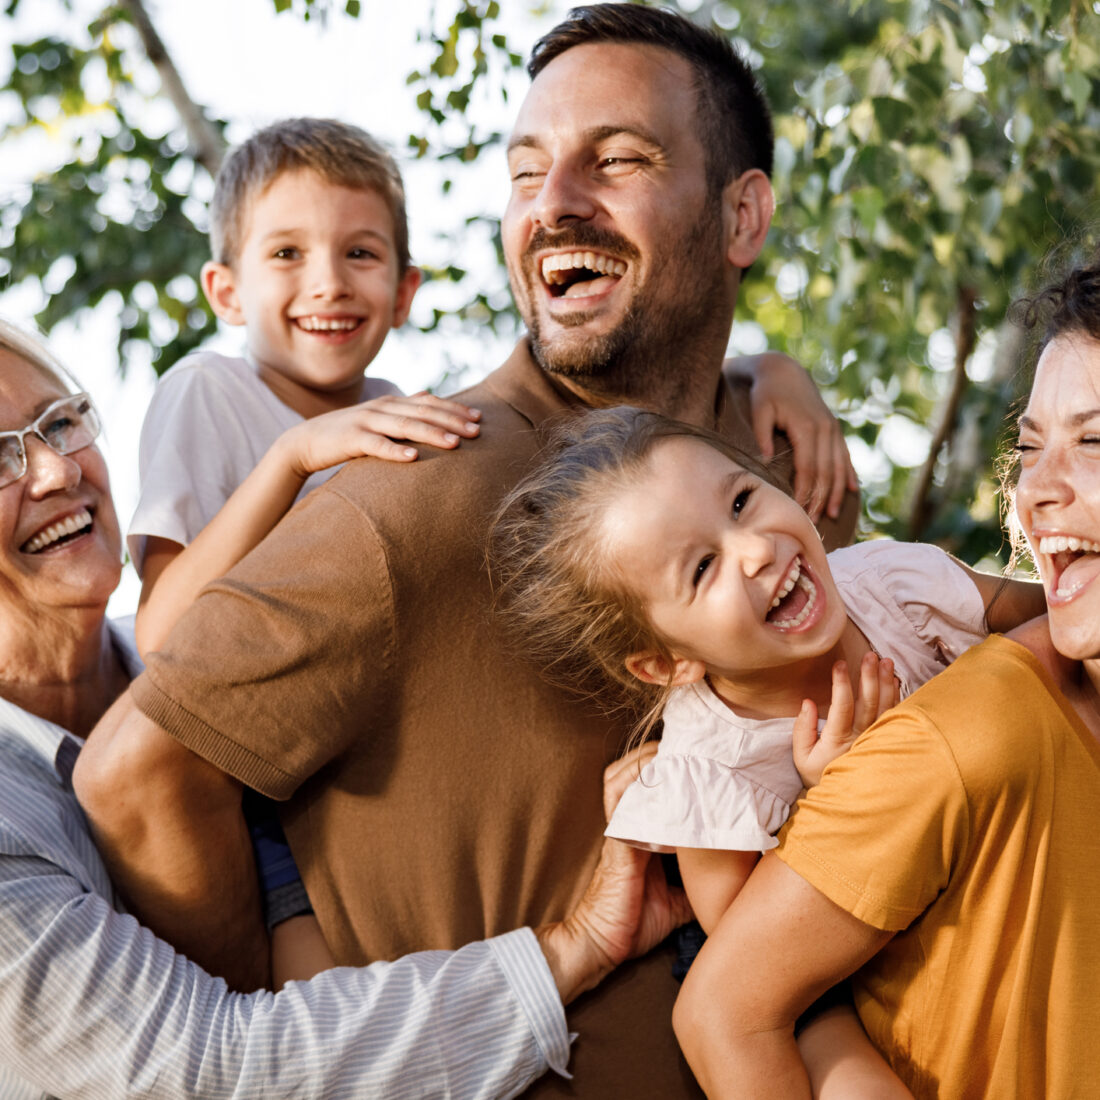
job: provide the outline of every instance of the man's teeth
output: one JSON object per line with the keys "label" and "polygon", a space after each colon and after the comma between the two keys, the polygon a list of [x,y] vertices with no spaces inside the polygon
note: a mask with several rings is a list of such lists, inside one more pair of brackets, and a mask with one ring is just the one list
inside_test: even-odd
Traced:
{"label": "man's teeth", "polygon": [[544,257],[541,266],[542,277],[548,285],[559,285],[567,280],[567,273],[576,270],[589,270],[601,275],[620,277],[626,273],[627,267],[626,263],[592,251],[577,251]]}
{"label": "man's teeth", "polygon": [[1076,552],[1081,551],[1089,553],[1100,553],[1100,544],[1089,540],[1075,537],[1059,536],[1049,536],[1039,539],[1039,552],[1045,554],[1055,554],[1070,551]]}
{"label": "man's teeth", "polygon": [[74,534],[83,529],[91,526],[92,516],[86,508],[42,530],[24,544],[23,551],[29,553],[36,553],[66,536]]}
{"label": "man's teeth", "polygon": [[336,319],[307,316],[296,318],[297,325],[308,332],[328,332],[351,331],[361,322],[358,318],[342,318]]}

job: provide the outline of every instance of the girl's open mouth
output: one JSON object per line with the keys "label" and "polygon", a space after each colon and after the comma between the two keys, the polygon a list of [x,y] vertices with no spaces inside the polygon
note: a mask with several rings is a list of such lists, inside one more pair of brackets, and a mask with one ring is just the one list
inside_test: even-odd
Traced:
{"label": "girl's open mouth", "polygon": [[803,626],[819,606],[819,589],[803,559],[799,556],[793,561],[786,577],[777,591],[766,617],[766,623],[779,630],[794,631]]}

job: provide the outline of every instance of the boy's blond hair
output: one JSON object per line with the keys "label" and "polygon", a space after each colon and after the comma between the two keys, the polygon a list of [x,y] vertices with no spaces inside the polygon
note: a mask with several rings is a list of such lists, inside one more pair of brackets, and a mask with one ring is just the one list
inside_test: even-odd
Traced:
{"label": "boy's blond hair", "polygon": [[231,267],[239,256],[249,203],[263,193],[281,173],[310,168],[330,184],[375,192],[384,200],[392,219],[398,274],[403,276],[410,263],[404,188],[396,163],[380,142],[358,127],[332,119],[300,118],[279,121],[261,130],[226,155],[217,175],[210,213],[210,241],[213,260]]}

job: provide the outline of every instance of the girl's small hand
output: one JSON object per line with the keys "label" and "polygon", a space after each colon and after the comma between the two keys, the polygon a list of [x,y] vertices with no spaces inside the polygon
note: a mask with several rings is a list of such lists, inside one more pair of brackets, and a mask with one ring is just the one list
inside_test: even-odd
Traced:
{"label": "girl's small hand", "polygon": [[655,741],[648,741],[633,749],[622,757],[606,767],[604,773],[604,804],[605,818],[609,821],[626,788],[638,777],[645,764],[656,755],[659,744]]}
{"label": "girl's small hand", "polygon": [[892,660],[868,651],[861,663],[858,702],[854,701],[846,661],[837,661],[832,670],[832,692],[828,716],[819,736],[817,728],[818,712],[813,700],[804,700],[801,711],[795,721],[793,736],[793,751],[795,764],[806,787],[812,787],[820,781],[825,766],[848,750],[859,734],[899,701],[899,687],[894,674]]}
{"label": "girl's small hand", "polygon": [[460,403],[425,393],[410,396],[388,395],[309,419],[284,433],[275,446],[281,445],[294,472],[303,479],[316,472],[360,456],[371,456],[391,461],[409,462],[417,458],[418,452],[409,442],[429,444],[444,449],[456,448],[463,438],[475,438],[479,432],[480,411]]}

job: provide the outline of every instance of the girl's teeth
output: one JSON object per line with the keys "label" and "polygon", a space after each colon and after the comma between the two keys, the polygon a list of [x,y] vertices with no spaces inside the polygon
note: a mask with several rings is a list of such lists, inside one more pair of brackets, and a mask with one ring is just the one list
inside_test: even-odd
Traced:
{"label": "girl's teeth", "polygon": [[799,572],[796,583],[807,593],[807,601],[799,613],[790,619],[776,620],[771,620],[771,624],[782,629],[793,629],[801,625],[812,611],[816,602],[816,587],[809,578]]}
{"label": "girl's teeth", "polygon": [[801,569],[800,562],[797,558],[792,564],[791,568],[788,574],[773,600],[771,604],[771,609],[776,608],[791,591],[801,575]]}

